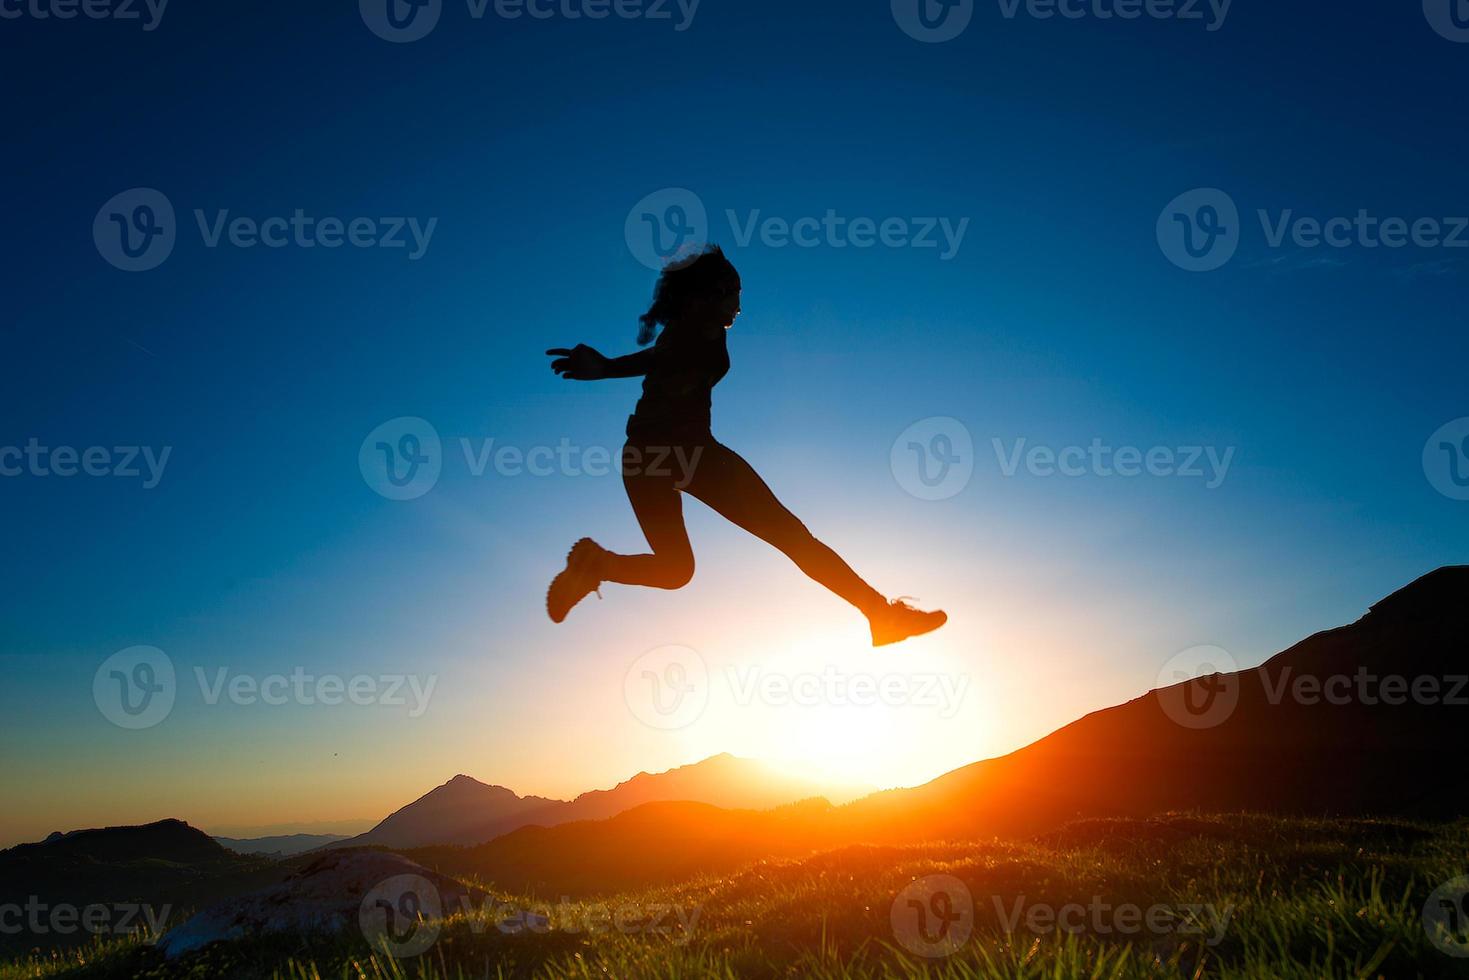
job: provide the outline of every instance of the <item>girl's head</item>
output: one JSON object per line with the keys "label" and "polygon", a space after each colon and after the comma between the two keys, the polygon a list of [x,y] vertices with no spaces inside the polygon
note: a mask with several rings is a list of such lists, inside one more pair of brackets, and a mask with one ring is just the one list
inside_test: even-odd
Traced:
{"label": "girl's head", "polygon": [[640,319],[639,343],[645,345],[653,339],[659,325],[716,325],[723,328],[731,327],[740,310],[741,281],[737,272],[718,245],[708,245],[693,255],[676,259],[663,269],[656,286],[652,306]]}

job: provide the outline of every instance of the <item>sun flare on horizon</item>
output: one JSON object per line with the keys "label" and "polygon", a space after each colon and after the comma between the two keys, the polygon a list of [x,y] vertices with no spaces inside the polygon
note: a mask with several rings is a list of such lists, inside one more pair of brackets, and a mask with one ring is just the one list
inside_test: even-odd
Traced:
{"label": "sun flare on horizon", "polygon": [[710,664],[710,702],[702,718],[683,735],[686,750],[698,759],[725,752],[766,762],[777,771],[833,788],[884,789],[918,784],[977,758],[972,740],[975,708],[969,669],[938,639],[900,659],[873,656],[870,648],[857,649],[850,638],[810,632],[758,656]]}

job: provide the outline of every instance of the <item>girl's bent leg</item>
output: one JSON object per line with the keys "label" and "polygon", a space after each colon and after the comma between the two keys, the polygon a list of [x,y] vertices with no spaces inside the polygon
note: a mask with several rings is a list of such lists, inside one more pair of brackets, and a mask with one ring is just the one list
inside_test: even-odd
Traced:
{"label": "girl's bent leg", "polygon": [[681,495],[671,475],[646,473],[642,467],[625,463],[623,477],[628,498],[651,550],[650,554],[624,555],[607,552],[602,557],[601,579],[609,582],[666,589],[678,589],[690,582],[694,571],[694,558],[683,520]]}

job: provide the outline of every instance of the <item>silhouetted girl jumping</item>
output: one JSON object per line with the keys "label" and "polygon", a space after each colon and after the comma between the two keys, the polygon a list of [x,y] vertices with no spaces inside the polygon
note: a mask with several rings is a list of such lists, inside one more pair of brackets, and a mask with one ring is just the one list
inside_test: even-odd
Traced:
{"label": "silhouetted girl jumping", "polygon": [[834,551],[814,537],[781,503],[745,459],[714,439],[711,429],[711,391],[730,369],[726,332],[740,312],[741,281],[736,270],[716,245],[663,269],[651,309],[641,317],[640,345],[648,345],[660,325],[664,328],[651,348],[610,360],[587,345],[549,350],[552,370],[565,379],[584,381],[644,376],[643,394],[627,424],[622,466],[625,489],[652,553],[626,556],[607,551],[587,537],[576,542],[547,593],[547,610],[553,622],[562,622],[575,605],[605,582],[676,590],[690,581],[696,565],[682,515],[681,493],[687,493],[786,554],[807,575],[860,610],[870,622],[873,646],[882,646],[937,629],[946,622],[946,613],[921,611],[899,600],[889,601],[860,578]]}

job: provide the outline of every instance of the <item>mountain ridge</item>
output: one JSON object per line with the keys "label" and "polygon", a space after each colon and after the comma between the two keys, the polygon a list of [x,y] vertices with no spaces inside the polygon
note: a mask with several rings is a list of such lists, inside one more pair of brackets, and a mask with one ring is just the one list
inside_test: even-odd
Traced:
{"label": "mountain ridge", "polygon": [[[1469,719],[1469,655],[1463,646],[1469,617],[1469,566],[1446,566],[1373,604],[1355,623],[1316,632],[1267,659],[1259,667],[1192,678],[1092,712],[1011,753],[960,767],[919,786],[874,793],[838,807],[821,798],[766,809],[727,807],[691,800],[644,800],[610,816],[524,824],[476,845],[404,848],[427,867],[548,893],[614,891],[756,860],[854,844],[880,845],[1043,834],[1071,821],[1180,811],[1273,813],[1283,815],[1454,819],[1469,815],[1469,785],[1446,767]],[[0,868],[38,868],[37,857],[138,854],[117,842],[158,838],[181,852],[216,857],[227,852],[201,832],[173,819],[139,827],[72,832],[0,852]],[[664,788],[731,766],[755,766],[728,753],[660,774],[640,773],[607,790],[593,790],[561,803],[560,817],[633,801],[650,786]],[[449,797],[531,800],[460,774],[437,789],[454,788]],[[1443,681],[1437,688],[1407,684],[1414,696],[1388,696],[1384,678]],[[1349,681],[1341,698],[1322,697],[1335,681]]]}
{"label": "mountain ridge", "polygon": [[366,834],[325,845],[324,849],[367,846],[401,848],[478,845],[526,826],[554,826],[577,821],[606,819],[646,803],[680,801],[705,803],[727,809],[762,810],[818,796],[834,796],[844,802],[868,792],[871,788],[819,782],[781,774],[762,761],[742,758],[727,752],[656,773],[641,771],[607,789],[586,790],[569,801],[530,796],[520,797],[506,787],[482,783],[462,773],[395,812]]}

